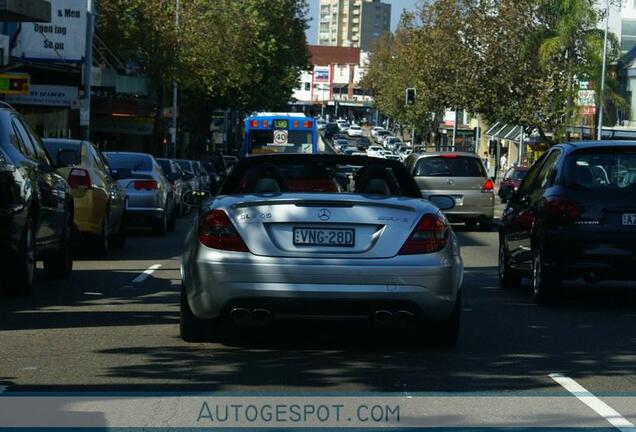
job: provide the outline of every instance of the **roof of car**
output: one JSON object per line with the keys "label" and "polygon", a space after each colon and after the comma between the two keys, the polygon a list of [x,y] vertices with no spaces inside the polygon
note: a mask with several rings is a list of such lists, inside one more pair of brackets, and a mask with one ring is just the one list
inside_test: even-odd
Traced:
{"label": "roof of car", "polygon": [[146,153],[140,152],[125,152],[111,151],[107,151],[109,152],[104,152],[105,155],[117,155],[136,156],[142,156],[152,158],[152,155]]}
{"label": "roof of car", "polygon": [[599,147],[618,146],[622,147],[631,146],[636,146],[636,141],[632,140],[605,140],[601,141],[577,141],[561,143],[563,144],[561,145],[576,148],[588,148]]}
{"label": "roof of car", "polygon": [[418,153],[415,155],[419,158],[433,157],[437,156],[448,155],[455,155],[463,157],[469,157],[480,158],[477,154],[469,152],[425,152],[423,153]]}

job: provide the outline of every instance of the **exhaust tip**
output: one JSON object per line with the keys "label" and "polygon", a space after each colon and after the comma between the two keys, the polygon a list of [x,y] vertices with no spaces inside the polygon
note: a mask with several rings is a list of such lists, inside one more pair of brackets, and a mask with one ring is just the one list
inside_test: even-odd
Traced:
{"label": "exhaust tip", "polygon": [[372,316],[373,321],[377,323],[384,323],[389,321],[392,319],[393,315],[390,311],[384,310],[378,310],[373,313]]}
{"label": "exhaust tip", "polygon": [[242,308],[235,308],[230,311],[230,316],[232,320],[236,321],[240,321],[244,320],[249,317],[250,313],[248,309]]}
{"label": "exhaust tip", "polygon": [[406,310],[400,310],[395,313],[394,316],[397,321],[409,321],[414,319],[415,317],[414,313],[410,311]]}

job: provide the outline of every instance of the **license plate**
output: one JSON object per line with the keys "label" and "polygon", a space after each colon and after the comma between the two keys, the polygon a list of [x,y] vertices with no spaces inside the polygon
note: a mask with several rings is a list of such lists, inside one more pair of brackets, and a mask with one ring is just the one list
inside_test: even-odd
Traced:
{"label": "license plate", "polygon": [[340,247],[353,247],[355,244],[355,230],[351,229],[327,229],[305,228],[294,228],[293,235],[294,236],[293,241],[295,246],[317,246]]}
{"label": "license plate", "polygon": [[636,226],[636,214],[623,214],[622,220],[622,224],[625,225],[627,225]]}
{"label": "license plate", "polygon": [[463,201],[464,197],[462,196],[452,196],[455,201],[455,205],[458,206],[463,206]]}

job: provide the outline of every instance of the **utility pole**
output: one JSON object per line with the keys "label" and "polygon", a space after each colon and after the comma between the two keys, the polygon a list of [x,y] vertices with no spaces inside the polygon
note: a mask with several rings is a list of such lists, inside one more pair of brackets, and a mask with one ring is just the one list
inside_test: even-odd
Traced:
{"label": "utility pole", "polygon": [[84,70],[83,82],[84,90],[84,96],[80,103],[80,127],[82,140],[90,140],[90,127],[91,105],[92,79],[93,38],[94,30],[94,21],[93,2],[92,0],[88,0],[87,5],[87,17],[86,40],[85,55],[83,68]]}
{"label": "utility pole", "polygon": [[[175,77],[173,81],[172,114],[171,139],[171,145],[170,156],[175,157],[177,156],[177,136],[178,114],[178,84]],[[178,35],[179,29],[179,20],[180,0],[176,0],[175,23],[176,35]]]}
{"label": "utility pole", "polygon": [[597,138],[599,141],[602,140],[603,125],[603,119],[605,96],[605,79],[606,73],[607,53],[608,37],[609,23],[610,9],[609,0],[606,0],[606,6],[605,29],[604,36],[603,55],[602,68],[601,85],[599,99],[600,102],[599,105],[598,134]]}

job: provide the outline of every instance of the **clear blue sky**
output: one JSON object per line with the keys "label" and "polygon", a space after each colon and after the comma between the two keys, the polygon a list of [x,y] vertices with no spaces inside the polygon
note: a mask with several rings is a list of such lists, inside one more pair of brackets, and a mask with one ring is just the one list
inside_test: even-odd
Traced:
{"label": "clear blue sky", "polygon": [[[392,6],[391,14],[392,22],[391,30],[394,31],[399,21],[401,14],[404,9],[410,10],[414,10],[416,5],[416,0],[384,0],[385,3],[390,3]],[[317,44],[317,23],[319,0],[309,0],[312,21],[310,23],[310,27],[307,31],[307,39],[309,44]]]}

